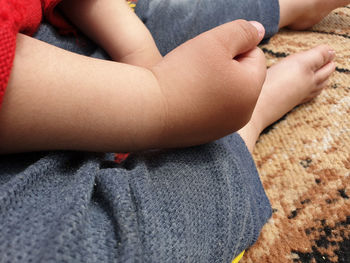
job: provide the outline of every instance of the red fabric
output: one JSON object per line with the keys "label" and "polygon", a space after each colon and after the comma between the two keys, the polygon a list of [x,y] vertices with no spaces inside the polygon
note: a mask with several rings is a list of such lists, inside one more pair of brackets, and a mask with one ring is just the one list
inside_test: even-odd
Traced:
{"label": "red fabric", "polygon": [[114,160],[117,164],[120,164],[124,161],[129,157],[130,153],[115,153]]}
{"label": "red fabric", "polygon": [[7,86],[14,58],[16,45],[16,36],[18,32],[30,35],[34,34],[38,28],[44,15],[47,20],[55,26],[61,28],[63,32],[67,31],[71,28],[67,22],[66,23],[62,17],[61,18],[54,8],[62,0],[0,0],[0,108],[2,103],[4,94]]}

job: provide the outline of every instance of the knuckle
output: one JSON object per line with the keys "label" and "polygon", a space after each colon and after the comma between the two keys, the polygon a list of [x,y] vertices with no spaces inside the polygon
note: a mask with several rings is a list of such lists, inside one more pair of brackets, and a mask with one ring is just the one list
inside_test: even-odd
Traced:
{"label": "knuckle", "polygon": [[257,48],[257,51],[258,55],[264,62],[265,64],[266,58],[265,60],[265,55],[261,48]]}

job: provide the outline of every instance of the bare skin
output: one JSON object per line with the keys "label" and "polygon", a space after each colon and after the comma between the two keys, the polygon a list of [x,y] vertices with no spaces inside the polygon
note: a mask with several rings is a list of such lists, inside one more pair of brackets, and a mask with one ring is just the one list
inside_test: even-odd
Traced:
{"label": "bare skin", "polygon": [[[266,70],[264,56],[261,50],[256,47],[263,37],[263,32],[259,34],[259,26],[245,21],[234,21],[204,33],[178,47],[150,69],[109,61],[100,60],[68,52],[24,35],[18,34],[14,64],[0,114],[0,126],[1,153],[8,153],[43,150],[66,149],[107,152],[118,151],[133,151],[154,148],[179,147],[200,144],[214,140],[238,130],[246,124],[250,118],[265,78]],[[249,78],[252,73],[257,78]]]}
{"label": "bare skin", "polygon": [[105,49],[115,62],[116,61],[142,67],[150,67],[159,62],[162,58],[150,33],[142,22],[130,8],[125,0],[70,0],[63,0],[59,6],[72,23],[74,24],[88,36]]}
{"label": "bare skin", "polygon": [[334,9],[350,4],[350,0],[279,0],[280,8],[280,19],[279,28],[287,27],[294,30],[303,30],[308,28],[319,22]]}
{"label": "bare skin", "polygon": [[239,133],[246,143],[249,150],[252,152],[257,139],[262,130],[280,118],[286,113],[293,109],[297,105],[307,102],[319,95],[326,86],[328,78],[335,71],[335,64],[333,61],[335,54],[331,48],[325,45],[322,45],[307,51],[295,54],[290,56],[268,69],[267,76],[251,119],[246,126],[239,130]]}
{"label": "bare skin", "polygon": [[[317,62],[324,52],[319,50],[286,59],[269,70],[266,81],[263,86],[266,71],[263,54],[256,46],[265,34],[258,24],[250,24],[245,21],[235,21],[209,31],[179,47],[164,58],[161,57],[150,34],[134,14],[120,1],[103,0],[105,5],[98,6],[95,0],[73,1],[62,3],[62,8],[72,20],[88,35],[108,51],[113,58],[139,67],[113,62],[101,61],[77,55],[20,35],[18,39],[15,60],[0,116],[1,153],[57,149],[68,149],[98,151],[130,151],[160,147],[180,147],[205,143],[238,130],[251,151],[262,128],[276,120],[296,105],[317,95],[325,85],[317,85],[315,78],[323,72],[325,81],[335,66],[328,61]],[[281,27],[303,29],[316,23],[333,9],[350,1],[306,0],[302,1],[280,0],[281,12]],[[115,34],[115,30],[124,27],[123,20],[110,20],[117,17],[111,13],[112,7],[124,17],[133,28],[138,28],[139,33],[135,35],[128,30]],[[296,82],[293,89],[281,92],[290,95],[277,98],[290,75],[290,68],[295,69],[293,79],[306,78],[303,84]],[[140,33],[147,49],[130,53],[130,43],[138,44]],[[272,97],[275,104],[274,109],[270,107]],[[124,35],[114,40],[113,35]],[[117,42],[127,37],[127,42]],[[79,12],[83,8],[83,15]],[[252,74],[258,77],[251,78]]]}
{"label": "bare skin", "polygon": [[[308,51],[293,55],[283,60],[267,70],[267,76],[251,119],[243,128],[238,131],[241,136],[247,145],[248,149],[252,152],[256,142],[262,130],[280,118],[296,106],[309,101],[320,94],[326,86],[328,78],[335,71],[335,65],[333,61],[335,54],[333,50],[329,47],[324,45],[315,48]],[[320,21],[334,9],[349,4],[350,0],[299,0],[295,1],[285,0],[279,0],[280,8],[280,28],[286,27],[295,30],[303,30],[312,26]]]}

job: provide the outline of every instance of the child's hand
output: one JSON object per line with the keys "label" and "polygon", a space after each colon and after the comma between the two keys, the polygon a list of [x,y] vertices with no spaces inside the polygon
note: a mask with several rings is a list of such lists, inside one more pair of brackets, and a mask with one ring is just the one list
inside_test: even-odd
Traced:
{"label": "child's hand", "polygon": [[238,130],[248,122],[254,108],[266,75],[266,68],[264,55],[256,46],[262,40],[264,33],[263,27],[259,23],[240,20],[225,24],[202,34],[182,45],[170,53],[158,64],[152,69],[159,82],[165,106],[163,132],[161,136],[161,146],[168,147],[188,146],[206,142],[221,137]]}

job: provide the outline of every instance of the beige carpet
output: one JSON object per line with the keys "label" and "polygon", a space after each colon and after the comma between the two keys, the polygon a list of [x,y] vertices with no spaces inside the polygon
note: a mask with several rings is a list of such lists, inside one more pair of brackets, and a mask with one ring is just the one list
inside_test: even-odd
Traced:
{"label": "beige carpet", "polygon": [[254,155],[262,181],[273,208],[273,216],[264,228],[257,243],[247,251],[241,263],[288,262],[335,262],[350,263],[350,6],[334,11],[320,23],[308,31],[301,32],[287,31],[280,32],[266,45],[262,46],[270,65],[287,55],[307,49],[323,43],[328,44],[334,48],[337,54],[336,61],[337,69],[331,78],[327,89],[317,99],[312,102],[297,108],[261,136],[256,148]]}

